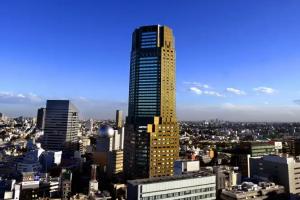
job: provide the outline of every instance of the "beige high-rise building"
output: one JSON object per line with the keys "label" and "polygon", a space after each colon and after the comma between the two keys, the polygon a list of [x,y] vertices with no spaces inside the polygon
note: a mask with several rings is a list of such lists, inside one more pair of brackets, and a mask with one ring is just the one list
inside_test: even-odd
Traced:
{"label": "beige high-rise building", "polygon": [[178,157],[179,142],[178,127],[176,116],[175,76],[176,77],[174,36],[172,30],[166,26],[154,25],[139,27],[133,32],[130,71],[129,101],[128,116],[126,120],[124,153],[125,171],[128,178],[139,178],[163,176],[173,175],[173,168],[174,162]]}
{"label": "beige high-rise building", "polygon": [[123,112],[121,110],[117,110],[116,113],[116,126],[117,130],[118,128],[122,128],[123,126]]}

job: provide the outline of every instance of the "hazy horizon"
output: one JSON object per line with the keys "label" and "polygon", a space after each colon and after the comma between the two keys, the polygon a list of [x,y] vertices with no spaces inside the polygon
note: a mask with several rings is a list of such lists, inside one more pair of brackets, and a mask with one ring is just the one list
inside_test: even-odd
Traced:
{"label": "hazy horizon", "polygon": [[[177,107],[177,116],[180,121],[197,121],[218,119],[220,120],[236,122],[299,122],[298,117],[300,114],[300,106],[286,106],[278,107],[266,106],[258,108],[250,105],[241,106],[225,103],[220,106],[209,106],[187,105],[181,105]],[[127,102],[114,102],[107,100],[95,100],[80,98],[76,99],[71,99],[71,102],[78,108],[80,119],[88,119],[90,118],[102,120],[109,119],[115,119],[115,113],[118,109],[123,111],[124,119],[127,114]],[[19,101],[12,105],[10,103],[0,111],[5,115],[12,118],[21,116],[28,117],[36,117],[37,109],[41,107],[46,107],[46,100],[41,100],[33,102],[26,102],[23,98],[23,102]],[[67,99],[65,98],[56,98],[59,99]],[[260,117],[257,116],[259,112]]]}

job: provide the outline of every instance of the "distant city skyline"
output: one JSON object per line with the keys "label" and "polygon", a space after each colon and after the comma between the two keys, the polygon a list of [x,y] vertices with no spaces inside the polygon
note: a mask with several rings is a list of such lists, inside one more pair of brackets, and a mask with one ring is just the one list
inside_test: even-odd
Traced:
{"label": "distant city skyline", "polygon": [[[102,2],[98,1],[57,1],[41,2],[29,0],[25,1],[0,1],[0,70],[1,74],[0,95],[0,112],[10,117],[25,116],[35,116],[39,107],[46,107],[46,99],[70,99],[78,109],[81,118],[114,119],[116,110],[123,110],[127,116],[130,59],[131,35],[133,28],[145,25],[160,24],[172,27],[176,39],[177,101],[177,115],[179,120],[207,120],[216,118],[232,121],[300,121],[300,90],[298,82],[300,71],[300,15],[299,10],[300,2],[295,0],[281,1],[277,0],[251,1],[179,1],[170,5],[168,1],[155,1],[151,4],[134,0],[129,2],[119,1]],[[155,14],[148,11],[156,10]]]}

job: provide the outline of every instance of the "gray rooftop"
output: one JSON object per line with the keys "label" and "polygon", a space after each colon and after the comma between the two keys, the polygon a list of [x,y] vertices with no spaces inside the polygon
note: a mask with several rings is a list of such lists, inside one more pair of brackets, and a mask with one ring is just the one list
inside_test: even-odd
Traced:
{"label": "gray rooftop", "polygon": [[212,173],[204,171],[200,171],[198,172],[191,172],[186,174],[180,175],[169,176],[157,177],[142,179],[131,180],[127,181],[128,184],[135,185],[148,184],[160,182],[164,182],[180,180],[195,178],[206,177],[210,176],[214,176]]}

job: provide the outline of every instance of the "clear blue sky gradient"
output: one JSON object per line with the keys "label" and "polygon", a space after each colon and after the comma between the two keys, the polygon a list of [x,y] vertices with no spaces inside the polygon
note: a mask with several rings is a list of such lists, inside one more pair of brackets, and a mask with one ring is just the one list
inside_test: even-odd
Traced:
{"label": "clear blue sky gradient", "polygon": [[[186,0],[119,1],[77,0],[47,0],[43,1],[19,0],[0,0],[0,71],[1,77],[0,92],[27,93],[33,93],[46,98],[73,98],[82,97],[90,99],[98,99],[127,102],[128,96],[129,62],[132,32],[137,26],[155,24],[167,25],[173,29],[176,40],[177,66],[177,104],[182,106],[186,104],[216,106],[226,103],[242,105],[265,105],[283,106],[294,105],[293,101],[300,98],[300,85],[299,81],[300,69],[300,0]],[[211,86],[210,90],[220,93],[226,97],[219,97],[212,95],[197,95],[188,90],[192,86],[183,82],[197,82]],[[261,86],[269,87],[277,90],[273,95],[259,94],[252,89]],[[235,95],[225,91],[229,87],[245,91],[247,95]]]}

